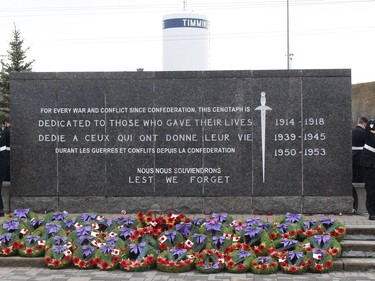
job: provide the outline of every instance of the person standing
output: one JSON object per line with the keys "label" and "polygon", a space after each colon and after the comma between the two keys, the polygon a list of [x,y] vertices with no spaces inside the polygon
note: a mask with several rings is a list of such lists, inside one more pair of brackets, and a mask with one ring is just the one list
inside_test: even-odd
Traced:
{"label": "person standing", "polygon": [[10,173],[10,117],[6,117],[3,122],[4,128],[0,135],[0,217],[4,216],[4,207],[2,198],[1,194],[3,181],[9,177]]}
{"label": "person standing", "polygon": [[360,161],[363,148],[363,147],[365,143],[365,128],[368,121],[369,120],[365,117],[359,117],[358,120],[357,124],[354,129],[353,127],[352,134],[352,163],[353,177],[352,182],[358,183],[360,182],[364,182],[363,174],[363,170],[361,166],[360,165]]}
{"label": "person standing", "polygon": [[360,164],[363,168],[364,174],[364,178],[366,193],[366,208],[369,214],[369,220],[375,220],[375,119],[371,119],[367,124],[365,130],[365,144],[362,153],[361,157]]}

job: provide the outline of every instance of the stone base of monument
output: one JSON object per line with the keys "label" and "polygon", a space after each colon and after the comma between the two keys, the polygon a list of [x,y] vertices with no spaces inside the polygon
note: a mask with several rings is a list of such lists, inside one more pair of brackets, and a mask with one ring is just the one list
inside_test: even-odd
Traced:
{"label": "stone base of monument", "polygon": [[354,208],[356,213],[361,214],[367,214],[366,203],[366,191],[364,185],[366,184],[362,183],[353,183],[353,187],[355,192],[355,206]]}
{"label": "stone base of monument", "polygon": [[10,211],[10,186],[11,188],[10,182],[6,181],[4,181],[2,187],[1,193],[3,201],[4,208],[4,212],[7,213],[11,212]]}
{"label": "stone base of monument", "polygon": [[25,197],[11,196],[10,201],[11,209],[26,208],[30,208],[34,211],[40,213],[49,212],[59,210],[71,213],[88,212],[92,211],[106,213],[118,213],[122,210],[126,210],[129,213],[152,210],[157,203],[161,213],[170,212],[182,212],[192,214],[196,214],[216,212],[226,212],[234,214],[282,214],[287,212],[309,214],[319,214],[352,213],[353,209],[353,196],[338,196],[330,197],[310,196],[302,197],[298,196],[272,197],[163,197],[101,197],[97,196],[65,197]]}

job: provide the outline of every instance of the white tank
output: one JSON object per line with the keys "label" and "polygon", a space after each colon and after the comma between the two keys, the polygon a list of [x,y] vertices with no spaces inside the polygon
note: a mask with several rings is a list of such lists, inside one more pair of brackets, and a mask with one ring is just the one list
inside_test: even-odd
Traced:
{"label": "white tank", "polygon": [[163,71],[179,71],[202,70],[209,70],[209,22],[206,15],[187,12],[164,15],[163,18]]}

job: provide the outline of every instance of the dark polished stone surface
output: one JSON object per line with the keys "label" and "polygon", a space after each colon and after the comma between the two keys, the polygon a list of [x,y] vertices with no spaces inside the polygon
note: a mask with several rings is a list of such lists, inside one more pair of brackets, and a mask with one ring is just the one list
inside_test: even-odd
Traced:
{"label": "dark polished stone surface", "polygon": [[[30,208],[46,208],[30,198],[58,198],[56,204],[63,209],[71,208],[75,212],[99,209],[115,211],[126,205],[128,210],[147,209],[156,201],[163,205],[163,209],[195,211],[213,210],[256,213],[289,211],[294,212],[314,212],[314,199],[326,202],[324,207],[316,207],[316,211],[350,211],[351,181],[351,86],[350,70],[297,70],[174,72],[141,72],[41,73],[11,73],[12,141],[11,166],[12,195],[21,201],[12,200],[13,207],[30,204]],[[332,204],[333,199],[346,198],[339,204]]]}

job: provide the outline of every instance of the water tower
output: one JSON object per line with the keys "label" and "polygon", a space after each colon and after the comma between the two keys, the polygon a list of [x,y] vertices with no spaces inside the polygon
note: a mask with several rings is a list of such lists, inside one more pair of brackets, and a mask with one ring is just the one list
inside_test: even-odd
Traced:
{"label": "water tower", "polygon": [[183,12],[179,13],[169,14],[163,16],[163,71],[172,71],[209,70],[209,22],[206,15],[189,12]]}

